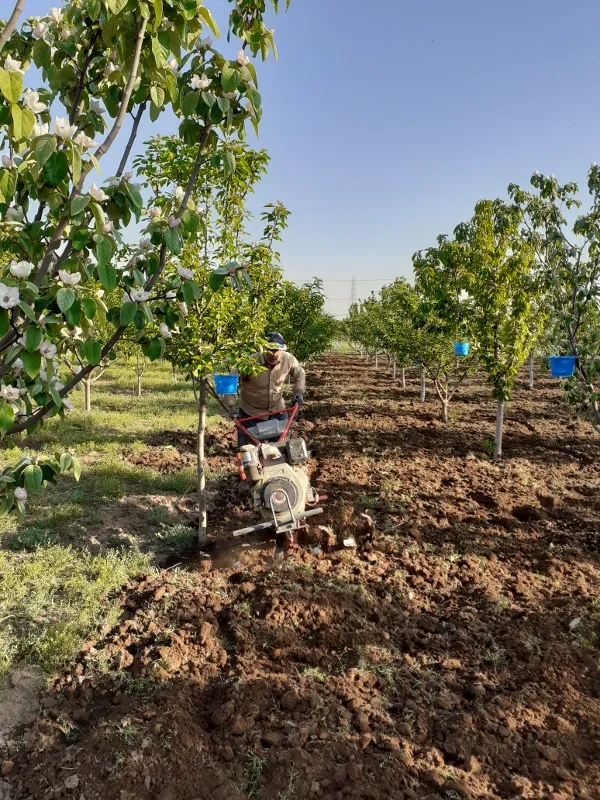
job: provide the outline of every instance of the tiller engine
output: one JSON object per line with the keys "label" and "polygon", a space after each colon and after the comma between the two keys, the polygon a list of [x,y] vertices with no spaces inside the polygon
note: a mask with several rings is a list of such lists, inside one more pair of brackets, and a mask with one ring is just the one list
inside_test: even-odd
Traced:
{"label": "tiller engine", "polygon": [[244,433],[252,442],[241,447],[237,455],[239,470],[241,479],[248,482],[255,511],[260,512],[264,522],[235,531],[233,535],[237,537],[260,531],[272,530],[277,534],[284,534],[292,541],[295,532],[304,527],[306,518],[323,513],[323,508],[317,507],[320,497],[310,484],[308,474],[309,453],[304,439],[287,437],[298,410],[298,405],[286,410],[289,416],[288,421],[269,418],[276,412],[235,420],[236,427]]}

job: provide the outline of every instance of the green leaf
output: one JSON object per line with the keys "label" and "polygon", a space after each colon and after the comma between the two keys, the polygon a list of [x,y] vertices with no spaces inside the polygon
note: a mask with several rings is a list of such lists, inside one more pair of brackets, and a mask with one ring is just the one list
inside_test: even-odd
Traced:
{"label": "green leaf", "polygon": [[51,65],[52,61],[51,50],[50,46],[42,39],[36,41],[32,51],[32,57],[34,62],[38,69],[43,68],[47,70]]}
{"label": "green leaf", "polygon": [[80,195],[73,198],[71,202],[71,216],[76,216],[85,210],[88,205],[90,201],[90,197],[87,195]]}
{"label": "green leaf", "polygon": [[120,315],[120,322],[121,326],[126,326],[130,324],[133,320],[137,312],[138,307],[137,302],[125,302],[121,308]]}
{"label": "green leaf", "polygon": [[2,399],[0,402],[0,428],[4,433],[10,428],[14,421],[14,411],[12,407],[6,400]]}
{"label": "green leaf", "polygon": [[98,267],[103,267],[111,260],[113,253],[113,247],[111,239],[105,236],[99,236],[96,242],[96,248],[95,248]]}
{"label": "green leaf", "polygon": [[38,375],[41,365],[41,354],[37,351],[31,353],[24,351],[21,355],[24,371],[33,379]]}
{"label": "green leaf", "polygon": [[215,292],[219,291],[222,287],[227,277],[227,271],[222,271],[219,267],[219,269],[214,270],[209,274],[209,278],[208,280],[210,288]]}
{"label": "green leaf", "polygon": [[22,138],[28,138],[31,136],[36,120],[35,116],[32,111],[27,108],[20,109],[22,113],[21,122],[21,134]]}
{"label": "green leaf", "polygon": [[150,96],[152,101],[157,108],[162,108],[164,104],[165,98],[165,91],[163,87],[156,85],[152,85],[150,89]]}
{"label": "green leaf", "polygon": [[41,329],[35,325],[29,325],[25,334],[25,345],[27,352],[34,353],[39,347],[43,338],[43,333]]}
{"label": "green leaf", "polygon": [[26,466],[22,473],[24,481],[24,485],[27,491],[36,492],[41,488],[43,481],[43,473],[41,467],[36,464],[31,464]]}
{"label": "green leaf", "polygon": [[84,350],[85,356],[89,364],[95,366],[100,363],[102,356],[102,348],[100,342],[91,340],[87,340],[84,344]]}
{"label": "green leaf", "polygon": [[2,336],[9,330],[10,326],[10,320],[9,313],[7,309],[0,309],[0,336]]}
{"label": "green leaf", "polygon": [[211,14],[208,8],[201,7],[197,10],[206,23],[215,37],[220,39],[220,31],[218,26]]}
{"label": "green leaf", "polygon": [[235,172],[236,166],[236,161],[235,157],[231,151],[227,150],[225,152],[223,161],[225,178],[229,178]]}
{"label": "green leaf", "polygon": [[12,119],[12,126],[14,139],[17,141],[21,140],[23,137],[23,114],[22,109],[17,105],[15,104],[10,106],[10,108]]}
{"label": "green leaf", "polygon": [[177,228],[166,228],[164,235],[164,240],[167,247],[174,255],[179,255],[182,250],[183,244],[180,232]]}
{"label": "green leaf", "polygon": [[67,453],[62,453],[59,458],[59,463],[60,467],[63,472],[68,471],[73,465],[73,458],[71,454]]}
{"label": "green leaf", "polygon": [[75,300],[76,295],[73,289],[64,287],[59,289],[56,296],[57,303],[60,309],[63,313],[67,311],[73,304]]}
{"label": "green leaf", "polygon": [[57,407],[60,408],[62,407],[62,400],[58,391],[53,387],[49,388],[49,393],[52,399]]}
{"label": "green leaf", "polygon": [[91,298],[84,298],[82,302],[83,303],[84,313],[87,319],[92,319],[95,317],[97,310],[97,306],[95,300]]}
{"label": "green leaf", "polygon": [[0,69],[0,91],[9,103],[13,104],[17,103],[23,91],[24,76],[21,72],[11,71]]}
{"label": "green leaf", "polygon": [[237,71],[226,61],[222,69],[222,74],[221,81],[224,92],[231,92],[237,89],[239,77]]}
{"label": "green leaf", "polygon": [[33,308],[27,303],[23,299],[19,303],[19,307],[28,318],[37,325],[37,319]]}
{"label": "green leaf", "polygon": [[167,50],[161,44],[156,36],[151,37],[151,47],[155,62],[158,69],[164,68],[169,54]]}
{"label": "green leaf", "polygon": [[2,169],[0,172],[0,193],[5,203],[8,204],[14,195],[16,188],[17,179],[16,178],[16,171],[9,169]]}
{"label": "green leaf", "polygon": [[198,104],[199,98],[199,93],[196,91],[191,91],[186,94],[183,99],[181,106],[182,111],[185,116],[189,116],[193,114],[196,110]]}
{"label": "green leaf", "polygon": [[106,0],[107,6],[111,10],[113,14],[118,14],[127,6],[128,0]]}
{"label": "green leaf", "polygon": [[44,178],[47,184],[53,187],[57,186],[67,175],[69,165],[68,160],[64,152],[54,152],[47,160],[44,164],[42,169]]}
{"label": "green leaf", "polygon": [[81,155],[77,147],[71,142],[71,162],[73,182],[76,184],[79,182],[81,175]]}
{"label": "green leaf", "polygon": [[115,268],[109,264],[104,264],[102,265],[98,264],[97,273],[98,273],[98,277],[104,289],[109,292],[113,291],[117,285],[117,273]]}
{"label": "green leaf", "polygon": [[161,338],[155,337],[150,340],[150,342],[142,345],[142,349],[147,358],[151,361],[154,361],[162,355],[164,350],[164,340]]}
{"label": "green leaf", "polygon": [[97,233],[101,235],[104,228],[106,222],[106,218],[103,210],[101,206],[95,201],[90,200],[89,206],[92,211],[95,220],[95,224]]}
{"label": "green leaf", "polygon": [[65,313],[65,317],[68,323],[74,327],[79,325],[81,320],[81,305],[78,300],[74,300],[76,301],[69,307]]}
{"label": "green leaf", "polygon": [[137,188],[129,183],[125,183],[126,190],[134,205],[138,209],[143,208],[143,200],[141,195]]}
{"label": "green leaf", "polygon": [[81,465],[78,459],[74,457],[72,459],[72,467],[74,479],[79,482],[81,473]]}

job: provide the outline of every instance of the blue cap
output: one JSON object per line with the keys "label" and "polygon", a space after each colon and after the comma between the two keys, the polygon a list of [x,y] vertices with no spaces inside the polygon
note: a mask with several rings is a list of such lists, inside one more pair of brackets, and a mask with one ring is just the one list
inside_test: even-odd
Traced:
{"label": "blue cap", "polygon": [[287,350],[287,346],[283,337],[280,333],[275,332],[271,332],[266,334],[267,343],[266,348],[272,350]]}

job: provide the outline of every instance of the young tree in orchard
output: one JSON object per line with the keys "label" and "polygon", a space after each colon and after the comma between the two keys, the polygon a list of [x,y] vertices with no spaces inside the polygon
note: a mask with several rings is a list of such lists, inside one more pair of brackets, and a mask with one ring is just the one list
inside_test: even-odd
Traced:
{"label": "young tree in orchard", "polygon": [[521,237],[522,214],[517,207],[508,205],[500,200],[482,200],[476,206],[474,215],[470,222],[458,226],[455,231],[456,240],[460,245],[459,265],[464,271],[464,287],[470,298],[469,326],[475,337],[479,362],[483,365],[497,401],[497,412],[494,455],[497,459],[502,456],[502,440],[505,403],[510,397],[514,387],[515,376],[527,357],[543,322],[543,309],[539,299],[539,285],[535,275],[535,257],[533,247]]}
{"label": "young tree in orchard", "polygon": [[[143,334],[145,351],[151,359],[163,352],[159,328],[190,292],[199,297],[210,290],[165,269],[168,254],[179,255],[185,243],[195,241],[203,219],[192,197],[202,165],[217,154],[221,143],[243,138],[247,121],[257,126],[262,112],[253,57],[276,53],[272,34],[264,22],[265,2],[238,0],[229,17],[230,35],[240,40],[229,57],[220,54],[206,32],[218,36],[217,25],[201,0],[171,0],[167,3],[138,0],[74,0],[44,17],[18,22],[23,3],[19,0],[0,33],[0,243],[11,262],[2,270],[0,286],[0,430],[5,437],[16,435],[69,408],[68,395],[109,353],[129,329]],[[127,164],[141,119],[147,112],[153,120],[167,106],[179,117],[179,136],[196,151],[192,169],[156,217],[152,212],[144,220],[144,233],[133,257],[118,270],[115,256],[130,224],[141,219],[144,202]],[[61,460],[15,467],[3,473],[0,489],[4,510],[21,509],[28,488],[37,488],[72,463],[67,453]],[[96,338],[91,324],[98,310],[93,291],[99,283],[108,293],[119,289],[123,301],[108,317],[113,332],[105,340]],[[117,173],[98,187],[90,175],[125,134]],[[64,359],[81,361],[81,369],[61,384],[58,363]],[[222,163],[225,174],[233,172],[234,156],[228,153]],[[128,114],[134,119],[130,134],[122,127]],[[37,83],[31,65],[39,68],[39,85],[25,87],[25,82]]]}
{"label": "young tree in orchard", "polygon": [[324,307],[326,299],[321,279],[316,278],[299,286],[289,281],[281,281],[276,297],[268,315],[268,328],[282,334],[291,351],[301,362],[305,362],[325,352],[331,345],[338,328],[337,322],[334,317],[324,311]]}
{"label": "young tree in orchard", "polygon": [[588,190],[591,200],[589,211],[568,222],[566,214],[569,210],[581,207],[582,203],[577,196],[579,187],[574,183],[560,184],[554,176],[546,176],[536,173],[531,177],[532,192],[513,184],[509,186],[509,194],[522,215],[521,234],[535,252],[540,279],[552,310],[551,315],[553,339],[559,353],[572,355],[577,359],[574,378],[565,382],[568,401],[591,421],[595,429],[600,431],[600,168],[595,163],[588,171]]}
{"label": "young tree in orchard", "polygon": [[437,240],[437,246],[415,253],[413,257],[413,266],[416,279],[416,302],[413,313],[414,343],[413,353],[427,376],[432,380],[436,394],[441,403],[441,415],[444,422],[448,421],[449,404],[465,379],[476,367],[476,347],[472,346],[469,355],[458,360],[454,353],[453,343],[469,340],[470,299],[465,295],[466,279],[464,253],[464,245],[441,234]]}
{"label": "young tree in orchard", "polygon": [[414,328],[413,319],[417,301],[416,293],[411,285],[403,278],[399,278],[391,284],[383,287],[380,293],[380,300],[384,322],[381,333],[386,350],[391,354],[394,360],[394,378],[397,365],[401,367],[402,381],[402,388],[406,389],[405,369],[415,361],[414,348]]}

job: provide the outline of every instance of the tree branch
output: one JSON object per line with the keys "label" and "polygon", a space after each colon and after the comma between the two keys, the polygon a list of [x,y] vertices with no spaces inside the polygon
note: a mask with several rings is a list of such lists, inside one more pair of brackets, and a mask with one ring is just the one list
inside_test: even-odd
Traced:
{"label": "tree branch", "polygon": [[135,140],[137,135],[138,128],[142,117],[145,111],[147,104],[147,100],[144,100],[140,105],[134,117],[133,127],[122,158],[115,177],[120,177],[124,174],[125,167]]}
{"label": "tree branch", "polygon": [[86,58],[80,72],[79,80],[76,89],[73,102],[73,106],[69,118],[70,124],[73,124],[78,115],[80,101],[83,90],[88,69],[94,54],[94,47],[100,31],[96,30],[93,35],[88,46],[89,48]]}
{"label": "tree branch", "polygon": [[0,34],[0,51],[1,51],[15,29],[18,19],[24,8],[25,4],[25,0],[17,0],[17,1],[10,17],[6,25]]}

